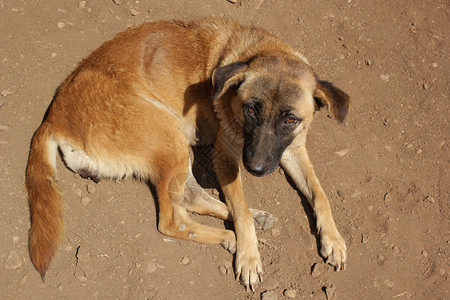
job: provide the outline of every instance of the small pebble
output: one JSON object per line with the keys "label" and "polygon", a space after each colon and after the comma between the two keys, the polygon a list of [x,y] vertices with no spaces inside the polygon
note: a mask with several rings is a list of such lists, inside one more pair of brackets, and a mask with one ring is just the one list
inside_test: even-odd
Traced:
{"label": "small pebble", "polygon": [[383,283],[388,287],[393,287],[393,285],[394,285],[392,280],[386,279]]}
{"label": "small pebble", "polygon": [[288,298],[295,298],[297,293],[297,290],[293,289],[288,289],[284,290],[283,294]]}
{"label": "small pebble", "polygon": [[322,264],[318,263],[317,263],[313,265],[311,274],[313,277],[317,277],[321,275],[324,271],[324,268]]}
{"label": "small pebble", "polygon": [[5,261],[4,266],[6,269],[11,270],[15,270],[21,267],[22,266],[22,262],[19,256],[15,250],[11,250],[9,254]]}
{"label": "small pebble", "polygon": [[96,190],[95,186],[91,184],[88,184],[86,188],[89,194],[91,194],[95,192]]}
{"label": "small pebble", "polygon": [[133,16],[137,16],[141,13],[140,12],[133,8],[130,8],[129,11],[130,15]]}
{"label": "small pebble", "polygon": [[389,82],[390,78],[389,74],[382,74],[378,76],[380,77],[379,78],[384,82]]}
{"label": "small pebble", "polygon": [[438,63],[434,62],[433,62],[431,66],[434,68],[438,67]]}
{"label": "small pebble", "polygon": [[122,1],[120,0],[113,0],[114,4],[119,5],[123,4],[122,3]]}
{"label": "small pebble", "polygon": [[2,107],[5,103],[5,101],[1,100],[0,101],[0,107]]}
{"label": "small pebble", "polygon": [[92,198],[87,197],[83,197],[82,196],[81,201],[82,206],[86,206],[90,203],[91,199]]}
{"label": "small pebble", "polygon": [[369,239],[367,235],[368,234],[363,234],[361,237],[361,243],[363,243],[363,244],[367,243]]}
{"label": "small pebble", "polygon": [[336,152],[334,153],[341,157],[345,156],[350,150],[350,148],[346,149],[344,149]]}
{"label": "small pebble", "polygon": [[86,1],[82,1],[78,3],[80,4],[77,6],[81,9],[84,9],[86,6]]}
{"label": "small pebble", "polygon": [[273,237],[279,237],[281,234],[280,230],[277,228],[272,228],[271,233]]}
{"label": "small pebble", "polygon": [[428,83],[424,82],[423,84],[423,88],[424,90],[428,90],[429,88],[429,87]]}
{"label": "small pebble", "polygon": [[357,189],[352,193],[351,197],[354,198],[356,198],[360,196],[361,195],[363,194]]}
{"label": "small pebble", "polygon": [[223,274],[227,274],[228,271],[226,267],[222,266],[218,266],[220,267],[218,268],[221,273]]}
{"label": "small pebble", "polygon": [[389,192],[385,194],[384,199],[385,202],[389,202],[392,201],[392,197],[390,193]]}
{"label": "small pebble", "polygon": [[431,196],[426,196],[425,201],[429,202],[433,204],[435,203],[435,199]]}
{"label": "small pebble", "polygon": [[261,299],[264,300],[277,300],[278,298],[276,291],[266,291],[262,293],[261,294]]}
{"label": "small pebble", "polygon": [[65,27],[67,25],[63,22],[58,22],[57,25],[57,27],[61,29]]}
{"label": "small pebble", "polygon": [[185,256],[185,258],[184,256],[181,260],[181,264],[184,265],[188,265],[190,263],[190,259],[189,258]]}
{"label": "small pebble", "polygon": [[57,287],[60,292],[64,291],[63,290],[63,285],[61,284],[60,283]]}
{"label": "small pebble", "polygon": [[393,253],[394,255],[398,255],[400,252],[400,251],[399,247],[395,246],[393,248]]}
{"label": "small pebble", "polygon": [[17,244],[19,241],[19,237],[17,236],[13,236],[12,240],[13,238],[13,244]]}
{"label": "small pebble", "polygon": [[148,273],[154,273],[158,268],[157,264],[153,262],[152,262],[148,263],[148,265],[146,271]]}
{"label": "small pebble", "polygon": [[237,0],[226,0],[230,3],[235,4]]}
{"label": "small pebble", "polygon": [[2,90],[0,93],[3,97],[5,97],[9,95],[13,94],[10,90],[6,89],[7,90]]}
{"label": "small pebble", "polygon": [[422,254],[425,258],[428,256],[428,252],[425,250],[424,251],[423,249]]}
{"label": "small pebble", "polygon": [[87,277],[85,273],[81,270],[77,270],[74,275],[79,281],[83,282],[87,281]]}

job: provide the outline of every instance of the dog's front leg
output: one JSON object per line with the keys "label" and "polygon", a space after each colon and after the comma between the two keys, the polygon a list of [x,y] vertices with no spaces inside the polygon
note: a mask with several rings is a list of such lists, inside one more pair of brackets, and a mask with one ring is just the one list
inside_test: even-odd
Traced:
{"label": "dog's front leg", "polygon": [[236,279],[240,278],[242,283],[247,289],[250,287],[252,291],[255,291],[255,285],[261,278],[263,272],[253,218],[246,202],[243,190],[239,165],[240,156],[232,150],[226,142],[218,138],[215,145],[215,149],[213,157],[214,167],[217,177],[224,195],[226,199],[226,203],[231,214],[235,229],[237,243],[235,267],[236,271]]}
{"label": "dog's front leg", "polygon": [[346,257],[346,246],[344,240],[338,231],[332,216],[330,205],[326,196],[316,176],[306,150],[303,142],[300,146],[295,146],[294,142],[290,147],[288,147],[282,157],[281,164],[283,168],[293,180],[296,185],[307,199],[314,211],[316,218],[316,224],[317,230],[320,235],[321,247],[320,254],[332,265],[336,266],[336,270],[345,269]]}

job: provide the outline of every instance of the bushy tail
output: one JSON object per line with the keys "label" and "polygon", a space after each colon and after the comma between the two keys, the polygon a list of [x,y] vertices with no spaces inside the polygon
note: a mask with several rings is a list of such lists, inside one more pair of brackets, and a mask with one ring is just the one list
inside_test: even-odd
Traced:
{"label": "bushy tail", "polygon": [[30,208],[31,220],[31,228],[29,234],[29,251],[32,262],[41,275],[42,279],[44,279],[46,271],[60,243],[63,228],[61,191],[55,180],[56,171],[55,166],[57,150],[57,145],[50,132],[50,125],[44,122],[37,130],[32,140],[26,173],[26,188],[28,192],[28,200]]}

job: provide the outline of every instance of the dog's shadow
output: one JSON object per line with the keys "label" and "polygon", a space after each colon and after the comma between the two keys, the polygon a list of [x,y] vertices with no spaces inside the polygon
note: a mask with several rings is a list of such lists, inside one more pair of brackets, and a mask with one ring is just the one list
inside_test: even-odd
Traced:
{"label": "dog's shadow", "polygon": [[316,247],[318,255],[321,257],[320,250],[320,237],[317,231],[315,214],[313,209],[309,203],[307,199],[299,190],[293,181],[287,174],[288,173],[284,172],[286,180],[290,184],[293,189],[295,189],[299,197],[304,210],[308,220],[310,231],[311,234],[315,236],[316,240]]}

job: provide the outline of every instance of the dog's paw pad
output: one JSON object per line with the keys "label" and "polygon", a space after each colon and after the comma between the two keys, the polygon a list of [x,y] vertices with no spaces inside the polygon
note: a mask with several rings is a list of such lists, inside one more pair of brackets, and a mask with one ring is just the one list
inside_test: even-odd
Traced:
{"label": "dog's paw pad", "polygon": [[267,212],[255,209],[250,209],[250,211],[253,217],[254,221],[255,228],[259,230],[266,230],[272,228],[274,223],[277,219],[276,217]]}

